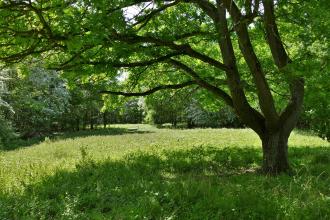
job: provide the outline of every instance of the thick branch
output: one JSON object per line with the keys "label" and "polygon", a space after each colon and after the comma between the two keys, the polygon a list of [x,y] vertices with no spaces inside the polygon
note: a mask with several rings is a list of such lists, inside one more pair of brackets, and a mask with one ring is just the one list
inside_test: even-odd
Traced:
{"label": "thick branch", "polygon": [[163,5],[160,7],[154,10],[153,10],[146,15],[141,18],[135,23],[132,25],[135,26],[140,24],[142,25],[138,28],[139,30],[146,26],[150,20],[158,14],[170,7],[177,5],[180,1],[174,1],[174,2],[167,4]]}
{"label": "thick branch", "polygon": [[114,31],[111,37],[115,38],[117,40],[132,44],[139,43],[153,43],[159,46],[165,46],[189,56],[193,58],[196,58],[202,61],[222,70],[228,70],[228,67],[220,62],[210,57],[195,50],[188,44],[177,44],[172,41],[168,41],[166,40],[160,39],[150,36],[129,35],[119,34],[118,33]]}
{"label": "thick branch", "polygon": [[40,10],[32,6],[32,4],[28,4],[28,7],[32,9],[35,12],[43,26],[43,28],[45,28],[47,32],[51,39],[53,37],[53,33],[50,26],[44,17],[42,13],[42,10]]}
{"label": "thick branch", "polygon": [[273,98],[271,93],[270,88],[267,82],[262,68],[259,60],[255,53],[254,49],[252,45],[246,23],[242,22],[243,17],[239,9],[233,0],[224,0],[222,1],[233,19],[235,23],[240,49],[254,79],[255,85],[256,85],[259,102],[260,107],[266,119],[267,127],[271,129],[277,129],[279,116],[277,114]]}
{"label": "thick branch", "polygon": [[233,102],[231,98],[226,92],[221,89],[210,84],[201,78],[194,70],[190,68],[186,65],[178,61],[171,59],[170,59],[169,63],[182,70],[194,79],[198,85],[206,89],[222,99],[230,106],[233,107]]}
{"label": "thick branch", "polygon": [[304,80],[301,78],[296,78],[291,84],[291,98],[290,102],[286,108],[283,112],[280,117],[280,123],[282,126],[285,135],[289,135],[290,133],[294,128],[295,127],[299,117],[301,109],[302,109],[304,93]]}
{"label": "thick branch", "polygon": [[217,12],[214,16],[214,22],[216,26],[218,34],[218,40],[225,65],[230,67],[228,71],[226,71],[228,85],[230,89],[235,111],[242,121],[250,127],[260,135],[262,135],[264,131],[264,119],[262,115],[256,110],[252,108],[248,102],[241,83],[241,79],[237,68],[235,55],[229,31],[226,16],[226,11],[222,4],[219,0],[217,3]]}
{"label": "thick branch", "polygon": [[192,2],[196,3],[208,16],[214,20],[216,19],[217,13],[217,9],[213,4],[206,0],[192,0]]}
{"label": "thick branch", "polygon": [[145,96],[150,95],[160,90],[162,90],[173,89],[171,90],[179,89],[196,84],[196,82],[194,81],[188,81],[180,84],[176,84],[162,85],[158,86],[146,91],[142,92],[137,92],[133,93],[129,92],[111,91],[108,91],[104,90],[99,92],[99,93],[104,94],[120,95],[123,96],[128,97]]}
{"label": "thick branch", "polygon": [[136,62],[124,63],[112,63],[111,66],[114,67],[118,68],[125,67],[129,68],[130,67],[137,67],[153,65],[153,64],[162,62],[167,60],[171,58],[172,57],[177,56],[183,54],[179,52],[174,52],[176,53],[172,53],[159,57],[158,58],[145,61]]}
{"label": "thick branch", "polygon": [[287,65],[290,61],[290,59],[286,52],[280,37],[278,29],[275,21],[274,8],[274,4],[273,0],[263,0],[264,12],[264,23],[266,31],[266,38],[270,48],[274,61],[278,68],[282,68]]}
{"label": "thick branch", "polygon": [[166,61],[172,57],[183,54],[179,52],[175,52],[153,59],[144,61],[130,62],[125,63],[123,62],[100,61],[85,61],[69,65],[67,64],[70,62],[74,59],[75,55],[67,61],[62,65],[59,67],[53,69],[59,70],[70,69],[76,67],[74,66],[87,65],[108,65],[115,68],[127,68],[142,67],[147,66]]}
{"label": "thick branch", "polygon": [[[111,8],[106,10],[108,14],[112,13],[119,10],[133,6],[137,5],[142,3],[153,2],[152,0],[134,0],[127,4],[125,1],[123,5],[120,5],[116,7]],[[172,2],[172,0],[163,0],[163,2]]]}
{"label": "thick branch", "polygon": [[21,60],[30,55],[35,54],[37,54],[48,51],[52,48],[43,48],[39,50],[37,50],[38,45],[39,47],[40,39],[39,41],[35,43],[29,47],[25,49],[14,54],[9,55],[5,56],[0,56],[0,61],[6,62],[9,63],[13,63],[21,61]]}

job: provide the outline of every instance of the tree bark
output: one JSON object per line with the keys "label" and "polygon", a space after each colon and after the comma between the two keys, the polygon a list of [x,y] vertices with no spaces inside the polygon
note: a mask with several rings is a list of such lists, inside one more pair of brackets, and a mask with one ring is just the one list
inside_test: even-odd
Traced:
{"label": "tree bark", "polygon": [[76,120],[76,130],[79,131],[80,129],[80,120],[78,117]]}
{"label": "tree bark", "polygon": [[107,126],[107,112],[105,112],[107,111],[103,112],[103,126],[105,130]]}
{"label": "tree bark", "polygon": [[285,135],[282,130],[277,132],[274,132],[265,134],[261,139],[262,140],[263,160],[262,170],[264,173],[276,175],[277,174],[290,171],[290,167],[288,159],[288,135]]}
{"label": "tree bark", "polygon": [[83,119],[83,125],[82,129],[85,130],[86,130],[86,129],[88,122],[88,112],[86,111],[84,116]]}
{"label": "tree bark", "polygon": [[263,165],[262,170],[266,173],[275,175],[284,172],[289,172],[290,168],[288,158],[288,139],[292,131],[295,127],[297,123],[302,107],[303,103],[304,91],[304,82],[301,78],[293,82],[291,94],[292,95],[291,100],[287,107],[281,115],[279,122],[280,126],[278,130],[272,131],[267,131],[262,135],[260,137],[262,141],[263,157]]}
{"label": "tree bark", "polygon": [[93,117],[91,114],[90,123],[90,129],[93,130],[94,128],[94,124]]}

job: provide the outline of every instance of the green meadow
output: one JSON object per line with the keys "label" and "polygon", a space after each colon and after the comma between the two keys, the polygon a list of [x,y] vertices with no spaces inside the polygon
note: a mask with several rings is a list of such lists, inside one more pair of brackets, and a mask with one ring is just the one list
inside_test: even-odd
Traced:
{"label": "green meadow", "polygon": [[296,131],[291,135],[289,143],[289,157],[292,168],[292,175],[264,176],[258,172],[262,159],[261,144],[255,133],[248,129],[195,129],[191,130],[169,129],[158,129],[149,125],[113,125],[107,129],[61,134],[40,141],[22,143],[14,149],[0,152],[0,219],[154,219],[330,219],[330,143],[310,134]]}

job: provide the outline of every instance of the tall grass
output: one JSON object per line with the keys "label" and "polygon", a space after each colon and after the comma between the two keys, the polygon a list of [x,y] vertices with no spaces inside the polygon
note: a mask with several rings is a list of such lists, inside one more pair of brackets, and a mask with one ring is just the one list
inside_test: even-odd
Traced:
{"label": "tall grass", "polygon": [[[307,134],[294,133],[290,139],[290,160],[295,174],[291,176],[284,175],[273,177],[259,175],[257,171],[261,161],[260,142],[255,134],[247,129],[206,129],[180,130],[158,129],[150,126],[138,125],[118,125],[106,130],[88,131],[57,136],[34,145],[0,153],[0,219],[330,219],[330,144],[318,138]],[[133,130],[127,128],[139,128]]]}

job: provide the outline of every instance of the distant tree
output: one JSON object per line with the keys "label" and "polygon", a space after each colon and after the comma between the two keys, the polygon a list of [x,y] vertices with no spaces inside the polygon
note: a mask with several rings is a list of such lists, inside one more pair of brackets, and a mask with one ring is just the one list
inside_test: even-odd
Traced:
{"label": "distant tree", "polygon": [[8,92],[7,90],[6,81],[8,81],[9,80],[7,71],[0,71],[0,150],[4,148],[8,148],[11,142],[11,140],[15,138],[15,134],[10,121],[5,118],[5,116],[4,112],[9,111],[12,113],[14,113],[12,106],[3,99],[3,96],[6,96]]}
{"label": "distant tree", "polygon": [[185,121],[185,109],[191,101],[190,95],[191,89],[186,90],[176,91],[164,91],[161,93],[157,93],[150,96],[145,99],[147,115],[148,118],[146,120],[152,123],[160,125],[166,123],[171,123],[175,127],[177,123]]}
{"label": "distant tree", "polygon": [[188,127],[223,127],[242,127],[242,123],[240,122],[238,118],[233,111],[229,107],[225,106],[223,106],[219,108],[215,111],[216,110],[209,110],[204,108],[200,103],[195,100],[192,100],[190,104],[185,108],[185,116],[188,123]]}
{"label": "distant tree", "polygon": [[142,123],[144,116],[144,111],[142,103],[142,100],[136,99],[131,99],[133,100],[128,100],[121,108],[121,116],[122,120],[120,121],[123,123]]}
{"label": "distant tree", "polygon": [[237,117],[232,110],[220,103],[220,102],[213,106],[208,105],[208,102],[204,103],[199,99],[204,99],[204,97],[199,97],[200,94],[193,88],[189,88],[185,89],[172,91],[164,91],[161,93],[156,93],[145,98],[147,115],[146,121],[159,125],[166,123],[171,123],[175,127],[179,123],[184,123],[188,128],[199,127],[237,127],[241,125]]}
{"label": "distant tree", "polygon": [[2,70],[4,71],[0,71],[0,107],[4,107],[8,109],[13,112],[13,110],[9,103],[6,102],[3,98],[4,95],[8,92],[6,84],[6,80],[7,81],[11,78],[8,78],[8,70]]}
{"label": "distant tree", "polygon": [[68,104],[69,97],[69,93],[65,86],[65,82],[61,79],[56,71],[52,71],[46,70],[37,65],[22,69],[18,68],[11,71],[11,77],[12,79],[8,85],[10,93],[7,98],[15,113],[12,117],[14,127],[25,137],[30,137],[44,133],[50,133],[64,112]]}

